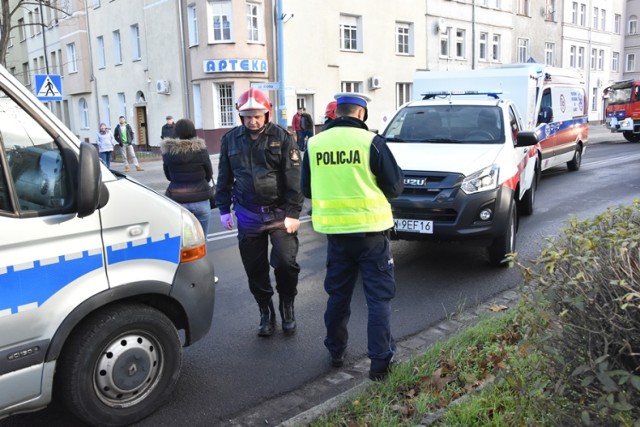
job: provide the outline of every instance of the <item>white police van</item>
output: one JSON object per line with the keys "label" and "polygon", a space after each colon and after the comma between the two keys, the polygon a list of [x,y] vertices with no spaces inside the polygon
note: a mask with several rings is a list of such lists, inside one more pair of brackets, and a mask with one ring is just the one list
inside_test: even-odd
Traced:
{"label": "white police van", "polygon": [[[193,215],[172,201],[124,175],[109,170],[98,159],[97,152],[91,144],[81,142],[20,83],[0,66],[0,418],[45,407],[54,397],[63,400],[71,411],[86,423],[104,425],[127,425],[144,418],[160,406],[174,391],[181,367],[183,348],[204,337],[210,329],[214,302],[214,271],[201,226]],[[177,333],[184,329],[183,338]]]}
{"label": "white police van", "polygon": [[538,139],[534,131],[526,131],[516,105],[509,100],[501,99],[498,93],[471,91],[433,91],[423,94],[423,100],[409,102],[400,108],[382,134],[404,174],[404,191],[399,197],[390,200],[395,223],[391,239],[443,241],[462,241],[486,247],[490,264],[504,265],[505,256],[515,250],[519,214],[531,214],[533,210],[539,167],[535,149]]}

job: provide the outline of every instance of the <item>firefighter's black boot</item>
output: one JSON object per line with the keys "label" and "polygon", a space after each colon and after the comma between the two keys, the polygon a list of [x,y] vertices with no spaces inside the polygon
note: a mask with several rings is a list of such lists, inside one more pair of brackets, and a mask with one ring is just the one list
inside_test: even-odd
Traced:
{"label": "firefighter's black boot", "polygon": [[258,335],[263,337],[267,337],[272,335],[274,331],[276,318],[274,306],[271,300],[269,302],[259,303],[260,317],[260,324],[259,328]]}
{"label": "firefighter's black boot", "polygon": [[280,300],[279,306],[279,310],[281,315],[282,323],[282,327],[283,331],[287,334],[291,334],[295,332],[296,326],[294,310],[294,298],[286,298]]}

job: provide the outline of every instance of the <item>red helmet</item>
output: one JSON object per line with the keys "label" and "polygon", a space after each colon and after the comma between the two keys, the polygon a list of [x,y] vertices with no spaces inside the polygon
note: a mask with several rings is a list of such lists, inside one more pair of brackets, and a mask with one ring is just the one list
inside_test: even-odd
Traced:
{"label": "red helmet", "polygon": [[326,107],[325,116],[327,118],[332,119],[330,120],[336,119],[336,115],[337,101],[333,101],[329,102]]}
{"label": "red helmet", "polygon": [[259,90],[252,88],[242,94],[238,99],[236,106],[240,116],[252,116],[258,113],[265,113],[267,123],[269,120],[269,116],[271,112],[271,105],[265,93]]}

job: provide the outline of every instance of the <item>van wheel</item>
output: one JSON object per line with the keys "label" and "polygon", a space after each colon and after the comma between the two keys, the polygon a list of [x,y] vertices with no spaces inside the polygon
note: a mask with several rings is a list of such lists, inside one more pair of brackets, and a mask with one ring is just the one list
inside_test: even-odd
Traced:
{"label": "van wheel", "polygon": [[61,397],[69,410],[79,418],[92,425],[117,426],[132,424],[150,415],[171,395],[177,383],[182,361],[181,343],[174,324],[162,313],[146,305],[131,304],[107,307],[88,316],[73,333],[66,344],[59,360],[55,380],[57,395]]}
{"label": "van wheel", "polygon": [[567,162],[567,166],[570,171],[577,171],[580,169],[582,156],[582,150],[579,144],[576,148],[573,159],[571,161]]}
{"label": "van wheel", "polygon": [[495,239],[491,245],[487,249],[488,258],[491,265],[504,267],[508,266],[508,262],[505,259],[507,255],[515,251],[516,242],[517,220],[517,212],[516,203],[513,203],[510,211],[509,220],[505,233],[501,236]]}
{"label": "van wheel", "polygon": [[626,131],[622,133],[624,134],[623,135],[626,140],[630,142],[640,142],[640,134],[634,133],[630,131]]}
{"label": "van wheel", "polygon": [[527,216],[532,214],[534,210],[535,199],[535,195],[537,188],[539,177],[539,171],[536,163],[534,175],[531,186],[525,193],[519,203],[518,211],[523,215]]}

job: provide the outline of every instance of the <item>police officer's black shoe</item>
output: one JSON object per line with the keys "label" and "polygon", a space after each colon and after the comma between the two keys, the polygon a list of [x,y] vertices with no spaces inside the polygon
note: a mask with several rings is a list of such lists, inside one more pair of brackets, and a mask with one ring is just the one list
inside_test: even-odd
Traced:
{"label": "police officer's black shoe", "polygon": [[331,354],[331,366],[338,368],[343,366],[344,364],[345,356],[346,352],[343,352],[339,354]]}
{"label": "police officer's black shoe", "polygon": [[263,337],[267,337],[272,335],[275,329],[275,311],[272,300],[267,303],[259,303],[260,317],[260,324],[259,328],[258,335]]}
{"label": "police officer's black shoe", "polygon": [[282,323],[282,327],[283,331],[287,334],[291,334],[295,332],[296,326],[295,316],[294,311],[294,298],[286,298],[280,300],[279,305],[279,310],[281,315]]}
{"label": "police officer's black shoe", "polygon": [[396,360],[392,359],[390,361],[386,362],[379,363],[378,361],[372,361],[368,377],[373,381],[382,381],[387,378],[389,373],[398,363]]}

